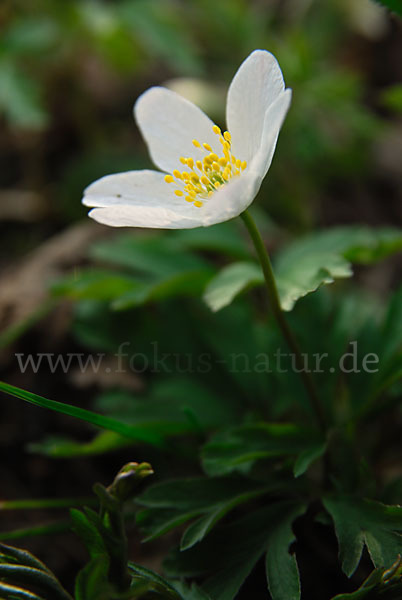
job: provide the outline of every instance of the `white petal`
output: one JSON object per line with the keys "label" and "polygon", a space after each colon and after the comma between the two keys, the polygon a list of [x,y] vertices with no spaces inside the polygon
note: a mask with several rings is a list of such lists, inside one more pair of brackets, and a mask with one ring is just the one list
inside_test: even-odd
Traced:
{"label": "white petal", "polygon": [[165,205],[183,205],[183,198],[179,198],[174,194],[174,190],[178,188],[174,183],[168,185],[164,180],[164,174],[158,171],[146,170],[138,170],[114,174],[105,176],[94,182],[85,189],[83,201],[83,205],[94,207],[109,206],[117,204],[123,204],[132,205],[148,203],[154,206]]}
{"label": "white petal", "polygon": [[200,209],[186,202],[184,197],[178,197],[173,193],[177,186],[164,182],[164,173],[148,170],[133,171],[105,176],[88,186],[84,193],[83,204],[92,207],[97,207],[88,214],[97,221],[113,226],[123,226],[161,228],[183,228],[200,226]]}
{"label": "white petal", "polygon": [[148,146],[151,158],[156,165],[164,171],[171,172],[175,169],[183,170],[183,166],[180,162],[180,157],[192,157],[196,160],[205,156],[205,152],[194,147],[191,140],[195,139],[202,143],[208,143],[214,152],[221,156],[222,148],[218,136],[212,132],[212,128],[214,124],[205,114],[202,110],[189,101],[172,91],[161,87],[153,87],[141,95],[136,102],[134,108],[134,114],[139,128]]}
{"label": "white petal", "polygon": [[264,178],[271,164],[277,141],[280,129],[290,106],[292,94],[291,90],[287,89],[271,104],[266,113],[262,130],[262,137],[260,147],[249,165],[250,170],[258,174],[261,180]]}
{"label": "white petal", "polygon": [[234,178],[228,183],[223,186],[216,192],[205,202],[204,206],[199,209],[202,214],[201,218],[203,226],[209,226],[218,223],[223,222],[238,216],[251,204],[258,192],[261,182],[261,177],[250,171]]}
{"label": "white petal", "polygon": [[161,207],[142,205],[144,206],[119,205],[100,208],[94,208],[89,212],[89,216],[98,222],[109,226],[120,227],[137,227],[167,229],[185,229],[198,227],[202,225],[200,221],[200,210],[195,207],[191,206],[194,213],[194,218],[187,217],[171,210]]}
{"label": "white petal", "polygon": [[95,208],[89,213],[90,217],[101,223],[111,226],[117,226],[177,229],[185,229],[211,225],[231,219],[241,214],[253,200],[259,189],[261,178],[253,172],[245,173],[229,182],[205,201],[202,207],[197,207],[174,195],[172,185],[164,182],[164,174],[153,171],[133,171],[103,177],[89,186],[85,191],[84,204]]}
{"label": "white petal", "polygon": [[274,56],[269,52],[262,50],[256,50],[242,63],[232,81],[228,91],[226,114],[228,128],[232,137],[232,151],[237,158],[250,162],[260,147],[263,124],[266,112],[269,107],[284,90],[284,83],[281,70]]}

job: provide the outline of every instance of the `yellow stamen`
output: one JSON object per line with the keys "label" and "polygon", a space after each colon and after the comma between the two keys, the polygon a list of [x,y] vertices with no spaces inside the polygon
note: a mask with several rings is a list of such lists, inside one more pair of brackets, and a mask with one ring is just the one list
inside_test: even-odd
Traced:
{"label": "yellow stamen", "polygon": [[[236,158],[231,151],[231,134],[226,130],[223,134],[217,125],[213,125],[212,130],[214,134],[218,135],[219,141],[222,147],[221,156],[212,151],[211,146],[207,143],[201,143],[196,139],[192,139],[193,146],[198,149],[204,149],[207,153],[202,160],[189,157],[180,157],[180,162],[188,168],[181,172],[177,169],[173,170],[172,174],[167,174],[164,178],[166,183],[170,183],[174,182],[174,177],[182,182],[181,189],[175,189],[174,194],[179,197],[184,196],[184,200],[198,207],[202,207],[205,199],[209,198],[222,186],[223,186],[234,177],[239,176],[243,170],[247,169],[247,162]],[[194,171],[195,166],[198,171],[199,175]]]}

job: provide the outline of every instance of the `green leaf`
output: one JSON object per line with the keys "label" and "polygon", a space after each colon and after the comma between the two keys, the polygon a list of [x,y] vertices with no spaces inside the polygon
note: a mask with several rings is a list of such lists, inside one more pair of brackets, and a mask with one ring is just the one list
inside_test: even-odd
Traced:
{"label": "green leaf", "polygon": [[140,583],[145,585],[143,590],[153,591],[161,595],[162,597],[173,600],[182,600],[182,596],[176,591],[175,587],[162,577],[153,571],[135,563],[129,562],[128,567],[129,573],[132,579],[132,585]]}
{"label": "green leaf", "polygon": [[100,431],[93,439],[88,442],[81,443],[71,439],[60,437],[50,436],[39,442],[32,443],[28,445],[28,451],[41,454],[55,458],[60,458],[84,456],[90,456],[102,454],[132,445],[132,441],[112,431]]}
{"label": "green leaf", "polygon": [[281,517],[279,521],[273,525],[268,538],[268,548],[266,556],[266,572],[269,589],[273,600],[299,600],[301,591],[300,586],[299,574],[295,556],[289,552],[290,545],[296,540],[292,528],[292,524],[296,518],[304,512],[304,507],[298,506]]}
{"label": "green leaf", "polygon": [[54,294],[66,296],[73,299],[84,299],[111,300],[119,297],[136,289],[142,289],[145,285],[134,278],[134,277],[110,271],[98,269],[88,269],[68,276],[52,284],[51,288]]}
{"label": "green leaf", "polygon": [[326,442],[322,443],[318,442],[318,443],[307,448],[300,453],[297,458],[295,462],[293,471],[295,477],[298,477],[305,473],[306,471],[311,465],[314,462],[324,454],[326,450],[327,444]]}
{"label": "green leaf", "polygon": [[402,559],[400,555],[390,569],[379,568],[375,569],[355,592],[338,595],[331,600],[400,600],[402,592]]}
{"label": "green leaf", "polygon": [[[329,284],[340,278],[349,278],[352,274],[351,263],[370,264],[402,250],[402,231],[394,228],[380,228],[376,230],[365,227],[339,227],[313,233],[295,241],[275,256],[274,269],[282,310],[290,311],[299,299],[316,290],[324,284]],[[238,294],[248,288],[264,283],[262,272],[256,264],[251,263],[235,263],[224,268],[209,282],[204,295],[204,299],[212,310],[216,311],[230,304]]]}
{"label": "green leaf", "polygon": [[161,278],[154,282],[135,286],[134,289],[123,294],[112,303],[112,307],[116,310],[124,310],[142,305],[148,302],[157,301],[179,296],[197,296],[201,293],[212,274],[211,270],[204,269],[195,271],[185,271],[165,278]]}
{"label": "green leaf", "polygon": [[185,250],[184,246],[179,240],[158,234],[151,235],[147,234],[118,235],[111,241],[96,243],[91,249],[91,257],[127,268],[137,273],[145,275],[151,280],[151,276],[157,278],[180,274],[186,271],[197,271],[208,266],[205,260]]}
{"label": "green leaf", "polygon": [[96,426],[108,429],[128,438],[138,441],[142,441],[156,445],[163,445],[163,441],[161,437],[152,432],[144,430],[141,428],[131,427],[125,424],[81,408],[47,399],[45,398],[0,381],[0,390],[6,393],[40,407],[45,408],[83,420]]}
{"label": "green leaf", "polygon": [[250,258],[250,250],[249,246],[239,230],[239,225],[235,220],[211,226],[207,228],[201,227],[189,230],[178,230],[170,233],[186,248],[194,250],[208,251],[229,256],[241,260]]}
{"label": "green leaf", "polygon": [[42,598],[51,598],[55,600],[72,600],[70,595],[66,592],[52,572],[40,561],[34,556],[27,551],[0,544],[0,592],[5,593],[7,598],[37,598],[36,593]]}
{"label": "green leaf", "polygon": [[240,477],[218,478],[199,478],[178,480],[157,484],[148,488],[142,495],[137,498],[137,503],[148,508],[137,513],[137,522],[149,534],[147,539],[153,539],[175,527],[200,515],[202,516],[186,530],[182,539],[182,549],[189,548],[204,538],[218,522],[233,508],[267,492],[267,487]]}
{"label": "green leaf", "polygon": [[[253,512],[236,521],[212,531],[209,536],[192,548],[183,552],[177,552],[172,554],[164,565],[169,575],[178,577],[187,576],[208,576],[202,587],[214,600],[233,600],[243,583],[265,551],[272,549],[272,556],[269,560],[272,565],[280,543],[283,558],[288,551],[289,540],[293,540],[293,534],[287,532],[286,536],[283,530],[290,527],[293,520],[304,511],[304,506],[291,502],[280,502]],[[273,600],[280,600],[277,575],[270,575],[270,585],[277,596],[273,596]],[[293,577],[295,572],[288,570],[292,575],[292,579],[287,589],[291,590],[294,582]],[[282,589],[286,589],[287,582],[283,582]]]}
{"label": "green leaf", "polygon": [[388,8],[388,9],[402,17],[402,6],[400,0],[376,0],[378,3]]}
{"label": "green leaf", "polygon": [[101,555],[107,555],[107,550],[106,545],[101,533],[95,523],[89,519],[87,514],[81,510],[75,509],[70,509],[70,514],[72,521],[72,527],[77,536],[82,540],[86,547],[91,558],[99,557]]}
{"label": "green leaf", "polygon": [[402,506],[388,506],[374,501],[345,496],[325,498],[324,505],[333,518],[339,545],[339,554],[343,570],[347,576],[351,576],[358,566],[364,546],[366,545],[373,563],[375,567],[391,567],[398,555],[402,553],[402,536],[397,532],[402,532]]}
{"label": "green leaf", "polygon": [[204,469],[210,476],[222,475],[236,471],[248,471],[256,460],[263,458],[278,457],[295,457],[302,452],[311,450],[322,444],[322,440],[315,431],[291,424],[278,423],[261,423],[234,428],[218,434],[202,448],[202,461]]}
{"label": "green leaf", "polygon": [[252,263],[241,262],[234,263],[225,267],[212,278],[206,287],[203,298],[212,311],[217,311],[230,304],[237,295],[249,287],[262,284],[264,280],[261,269],[258,264]]}
{"label": "green leaf", "polygon": [[91,560],[78,574],[75,584],[75,600],[110,600],[112,591],[108,582],[107,576],[109,565],[109,558],[105,555],[100,555],[91,559]]}

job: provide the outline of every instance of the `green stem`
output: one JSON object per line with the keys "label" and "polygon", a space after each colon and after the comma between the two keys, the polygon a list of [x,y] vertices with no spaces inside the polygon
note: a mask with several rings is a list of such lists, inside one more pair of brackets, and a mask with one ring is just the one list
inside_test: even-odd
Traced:
{"label": "green stem", "polygon": [[320,427],[324,432],[326,428],[325,417],[312,377],[310,373],[304,369],[304,363],[299,346],[286,320],[280,304],[279,295],[269,255],[253,218],[246,209],[241,215],[241,217],[246,226],[252,240],[262,268],[272,311],[282,333],[291,351],[294,353],[298,370]]}

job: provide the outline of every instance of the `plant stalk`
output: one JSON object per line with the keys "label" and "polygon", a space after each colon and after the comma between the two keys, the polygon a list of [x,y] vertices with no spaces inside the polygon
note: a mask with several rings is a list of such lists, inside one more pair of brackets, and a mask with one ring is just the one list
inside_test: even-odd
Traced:
{"label": "plant stalk", "polygon": [[320,427],[324,433],[326,429],[326,421],[323,409],[316,390],[311,374],[304,369],[304,363],[299,346],[286,320],[280,304],[279,295],[269,255],[254,220],[247,210],[240,215],[249,233],[252,240],[260,262],[263,272],[268,293],[269,300],[272,311],[280,329],[290,349],[295,354],[297,367],[312,407]]}

